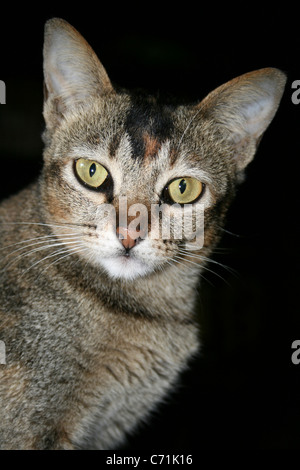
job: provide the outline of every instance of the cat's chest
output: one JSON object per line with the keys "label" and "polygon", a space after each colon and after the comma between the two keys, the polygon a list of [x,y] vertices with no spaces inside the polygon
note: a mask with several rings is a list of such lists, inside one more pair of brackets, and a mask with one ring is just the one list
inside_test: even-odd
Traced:
{"label": "cat's chest", "polygon": [[[110,291],[102,289],[99,283],[92,289],[91,281],[87,282],[73,273],[71,282],[61,269],[59,275],[49,277],[46,290],[46,278],[41,277],[30,284],[30,298],[25,295],[25,287],[16,291],[21,318],[19,339],[22,356],[30,368],[33,381],[27,392],[34,395],[36,403],[43,395],[55,422],[75,448],[110,448],[122,442],[126,433],[133,429],[139,421],[155,408],[175,382],[178,375],[185,367],[189,358],[198,348],[197,330],[192,321],[180,316],[179,300],[166,293],[166,289],[151,290],[130,295],[128,291]],[[16,302],[14,295],[10,299],[12,310]],[[186,315],[191,307],[185,300]],[[11,338],[7,338],[7,346]]]}
{"label": "cat's chest", "polygon": [[142,417],[146,416],[153,410],[166,394],[170,387],[175,383],[179,372],[184,369],[189,358],[197,350],[198,344],[196,328],[192,325],[168,325],[135,319],[117,318],[111,323],[109,331],[104,332],[105,338],[90,355],[89,364],[80,376],[75,398],[76,404],[76,419],[73,415],[74,409],[70,410],[73,420],[71,439],[78,447],[99,448],[108,448],[122,441],[125,433],[130,431]]}

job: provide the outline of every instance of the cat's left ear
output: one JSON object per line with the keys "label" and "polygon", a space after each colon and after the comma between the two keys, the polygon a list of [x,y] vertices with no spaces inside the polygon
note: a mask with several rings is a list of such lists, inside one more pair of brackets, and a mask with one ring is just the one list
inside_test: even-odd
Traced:
{"label": "cat's left ear", "polygon": [[198,105],[204,118],[211,120],[214,126],[218,126],[222,133],[232,146],[233,150],[233,154],[236,164],[237,171],[241,172],[252,159],[263,134],[272,120],[278,108],[284,89],[286,81],[286,77],[284,73],[277,69],[273,68],[265,68],[242,75],[219,87],[211,93]]}
{"label": "cat's left ear", "polygon": [[66,112],[78,104],[83,103],[91,98],[113,92],[113,88],[106,72],[95,53],[79,32],[63,19],[58,18],[54,18],[46,22],[45,26],[44,49],[44,74],[45,88],[44,115],[48,129],[54,128],[61,120]]}

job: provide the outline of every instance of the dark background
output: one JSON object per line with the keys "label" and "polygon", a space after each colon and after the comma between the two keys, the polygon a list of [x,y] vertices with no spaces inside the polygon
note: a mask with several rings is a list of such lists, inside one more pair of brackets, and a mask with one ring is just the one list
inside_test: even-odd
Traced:
{"label": "dark background", "polygon": [[291,343],[300,337],[300,314],[298,305],[299,273],[298,172],[300,155],[299,134],[300,106],[292,103],[292,82],[300,79],[300,57],[299,12],[278,6],[256,8],[245,2],[232,10],[214,3],[210,9],[199,3],[170,4],[140,3],[135,7],[83,3],[68,8],[60,7],[19,7],[6,5],[1,19],[0,42],[0,79],[6,82],[6,105],[0,106],[0,197],[5,197],[22,188],[39,174],[42,163],[42,51],[44,22],[54,16],[62,17],[78,29],[95,50],[113,82],[128,88],[142,87],[150,91],[173,94],[184,100],[199,100],[215,87],[245,72],[268,66],[278,67],[287,73],[288,80],[285,93],[277,115],[265,134],[253,163],[249,166],[245,183],[239,189],[238,196],[229,213],[227,229],[221,244],[223,251],[215,255],[214,259],[235,270],[238,274],[232,274],[225,268],[209,265],[217,274],[208,272],[201,288],[198,309],[202,330],[203,345],[201,354],[180,379],[178,390],[157,411],[147,425],[141,426],[124,449],[133,452],[140,450],[169,449],[180,452],[205,449],[300,449],[300,365],[293,365]]}

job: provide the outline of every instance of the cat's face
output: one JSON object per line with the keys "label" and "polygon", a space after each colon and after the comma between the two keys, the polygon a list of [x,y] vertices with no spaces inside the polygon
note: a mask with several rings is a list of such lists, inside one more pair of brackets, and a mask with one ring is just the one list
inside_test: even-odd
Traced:
{"label": "cat's face", "polygon": [[[130,279],[165,268],[185,256],[183,250],[188,248],[195,252],[202,248],[204,211],[208,212],[226,195],[231,183],[231,173],[227,166],[212,167],[207,156],[209,152],[200,136],[191,147],[191,136],[196,130],[190,121],[194,111],[186,109],[164,108],[152,103],[137,103],[127,95],[113,95],[105,99],[100,98],[81,111],[80,119],[68,119],[60,126],[60,135],[46,152],[43,191],[48,223],[54,224],[53,230],[61,239],[76,233],[85,249],[77,251],[79,255],[85,257],[89,262],[102,268],[111,276]],[[217,229],[212,224],[208,229],[207,241]]]}
{"label": "cat's face", "polygon": [[46,28],[44,56],[45,66],[46,99],[44,112],[46,121],[44,167],[41,183],[45,219],[66,247],[113,278],[133,280],[179,263],[187,263],[192,268],[205,262],[207,254],[215,243],[236,183],[246,165],[253,157],[258,140],[274,115],[282,93],[284,78],[280,71],[271,69],[255,72],[235,81],[213,93],[197,106],[164,106],[149,98],[135,97],[114,91],[104,70],[93,52],[76,31],[62,20],[51,20]]}

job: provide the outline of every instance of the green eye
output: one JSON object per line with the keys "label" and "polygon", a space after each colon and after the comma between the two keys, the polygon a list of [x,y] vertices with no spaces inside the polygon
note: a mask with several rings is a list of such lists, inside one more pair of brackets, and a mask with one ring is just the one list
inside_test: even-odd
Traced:
{"label": "green eye", "polygon": [[195,178],[189,177],[185,177],[183,178],[179,178],[174,180],[169,184],[167,188],[167,192],[169,197],[174,203],[185,204],[195,202],[199,198],[202,193],[204,189],[204,185],[200,181]]}
{"label": "green eye", "polygon": [[103,184],[107,177],[108,173],[106,169],[100,164],[94,161],[86,159],[81,158],[75,162],[75,171],[77,176],[81,182],[88,186],[92,188],[97,189]]}

